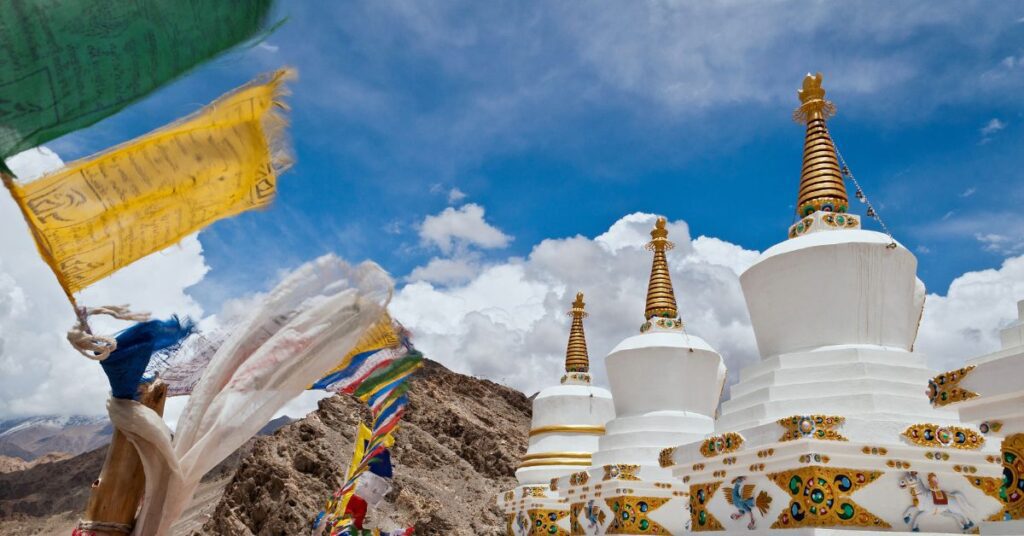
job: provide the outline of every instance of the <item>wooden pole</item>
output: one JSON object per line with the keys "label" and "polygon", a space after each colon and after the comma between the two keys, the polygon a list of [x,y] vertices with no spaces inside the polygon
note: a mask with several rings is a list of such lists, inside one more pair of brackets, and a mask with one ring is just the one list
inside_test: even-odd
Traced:
{"label": "wooden pole", "polygon": [[[134,446],[120,430],[115,429],[100,476],[93,484],[83,519],[79,523],[79,530],[89,531],[97,536],[118,536],[131,533],[139,504],[143,496],[145,485],[145,477],[141,460]],[[140,388],[140,402],[162,416],[167,392],[167,384],[158,380],[151,384],[143,384]]]}

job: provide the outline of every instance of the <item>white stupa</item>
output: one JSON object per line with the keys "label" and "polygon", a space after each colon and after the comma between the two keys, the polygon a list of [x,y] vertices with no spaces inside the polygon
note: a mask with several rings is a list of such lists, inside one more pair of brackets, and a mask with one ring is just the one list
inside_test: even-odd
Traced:
{"label": "white stupa", "polygon": [[626,339],[613,349],[605,360],[615,404],[615,418],[607,423],[605,434],[599,438],[599,447],[593,455],[593,467],[554,480],[551,485],[570,503],[572,534],[682,534],[688,524],[686,491],[670,472],[659,465],[658,455],[665,447],[702,438],[713,430],[713,416],[725,381],[726,369],[720,355],[702,339],[686,333],[679,318],[665,253],[673,244],[667,240],[666,218],[659,218],[648,246],[654,253],[644,322],[640,334]]}
{"label": "white stupa", "polygon": [[981,535],[1024,535],[1024,300],[1018,304],[1018,321],[1001,330],[1001,347],[998,351],[969,360],[965,367],[941,374],[929,381],[928,393],[933,405],[938,408],[949,407],[958,409],[962,420],[976,425],[988,440],[1000,446],[999,458],[1003,465],[1003,474],[999,477],[976,476],[974,484],[1002,503],[1001,509],[980,521]]}
{"label": "white stupa", "polygon": [[499,495],[498,503],[506,515],[508,534],[519,536],[534,534],[568,535],[570,530],[568,501],[549,487],[553,479],[590,466],[592,453],[598,449],[599,438],[605,431],[605,424],[616,415],[610,392],[605,389],[592,386],[589,371],[589,361],[583,323],[586,314],[582,291],[576,297],[569,314],[572,320],[565,362],[565,374],[561,379],[561,384],[544,389],[534,398],[532,420],[528,450],[515,474],[520,486]]}
{"label": "white stupa", "polygon": [[805,78],[796,117],[807,125],[797,211],[800,220],[790,228],[789,239],[768,249],[740,277],[762,361],[742,370],[716,425],[716,436],[666,451],[664,461],[689,488],[693,530],[746,534],[751,530],[792,534],[834,534],[842,530],[876,531],[971,532],[979,520],[998,510],[998,503],[972,484],[972,477],[999,475],[1000,467],[991,461],[999,446],[988,444],[975,428],[962,425],[954,412],[932,410],[922,387],[931,375],[922,356],[913,351],[925,295],[923,284],[915,276],[917,261],[912,253],[885,234],[861,229],[860,218],[849,214],[843,174],[825,122],[835,109],[826,99],[819,74]]}

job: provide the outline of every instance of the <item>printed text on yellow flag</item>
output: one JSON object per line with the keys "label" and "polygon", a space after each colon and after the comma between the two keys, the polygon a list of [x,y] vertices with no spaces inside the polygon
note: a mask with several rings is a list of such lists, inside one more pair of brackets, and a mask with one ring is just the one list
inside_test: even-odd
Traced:
{"label": "printed text on yellow flag", "polygon": [[57,172],[25,185],[15,184],[12,191],[21,206],[43,256],[69,296],[146,255],[161,250],[217,220],[271,203],[276,190],[276,175],[288,164],[280,145],[285,120],[274,108],[281,108],[282,83],[290,71],[281,70],[269,79],[252,83],[222,97],[195,114],[98,155],[74,163]]}

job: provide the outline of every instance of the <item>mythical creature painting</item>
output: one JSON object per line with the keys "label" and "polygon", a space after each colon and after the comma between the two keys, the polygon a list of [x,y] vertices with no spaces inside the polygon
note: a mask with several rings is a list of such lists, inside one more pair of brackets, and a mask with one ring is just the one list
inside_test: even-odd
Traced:
{"label": "mythical creature painting", "polygon": [[733,487],[724,487],[725,499],[738,510],[730,516],[734,521],[749,514],[750,520],[746,527],[751,530],[756,529],[756,520],[754,514],[755,509],[760,513],[762,517],[766,514],[770,507],[773,498],[765,491],[760,491],[755,498],[755,484],[744,484],[746,477],[740,476],[732,480]]}
{"label": "mythical creature painting", "polygon": [[606,514],[603,510],[596,506],[595,502],[592,498],[587,504],[585,511],[585,515],[588,523],[587,528],[587,533],[589,534],[594,530],[593,534],[598,534],[603,526],[606,518]]}

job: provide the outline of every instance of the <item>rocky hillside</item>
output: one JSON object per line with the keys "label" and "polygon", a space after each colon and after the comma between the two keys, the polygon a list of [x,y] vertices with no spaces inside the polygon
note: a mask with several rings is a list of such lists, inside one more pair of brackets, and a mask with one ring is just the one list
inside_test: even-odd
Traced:
{"label": "rocky hillside", "polygon": [[[501,534],[505,524],[493,498],[500,491],[515,485],[514,470],[526,448],[531,408],[524,394],[490,382],[456,374],[430,361],[417,375],[410,393],[410,404],[397,435],[392,457],[395,464],[394,488],[371,521],[375,527],[397,527],[414,523],[417,535],[474,535]],[[257,439],[250,455],[243,460],[202,534],[300,534],[307,529],[312,514],[322,506],[321,501],[341,484],[340,478],[351,456],[354,431],[358,421],[369,417],[365,409],[348,397],[333,397],[321,401],[319,409],[302,420],[285,427],[272,436]]]}
{"label": "rocky hillside", "polygon": [[[409,405],[392,451],[395,468],[394,488],[371,520],[374,526],[393,527],[415,524],[417,535],[501,535],[505,523],[493,500],[498,492],[515,485],[514,469],[526,448],[531,406],[525,395],[494,383],[457,374],[429,361],[413,380]],[[272,435],[255,438],[210,473],[182,523],[177,526],[176,534],[257,535],[302,534],[326,497],[341,485],[341,475],[350,459],[355,428],[360,419],[368,419],[367,409],[351,398],[338,396],[322,400],[319,409],[305,418],[282,427]],[[90,484],[97,475],[105,454],[105,448],[74,457],[0,475],[0,534],[66,534],[83,509]]]}

